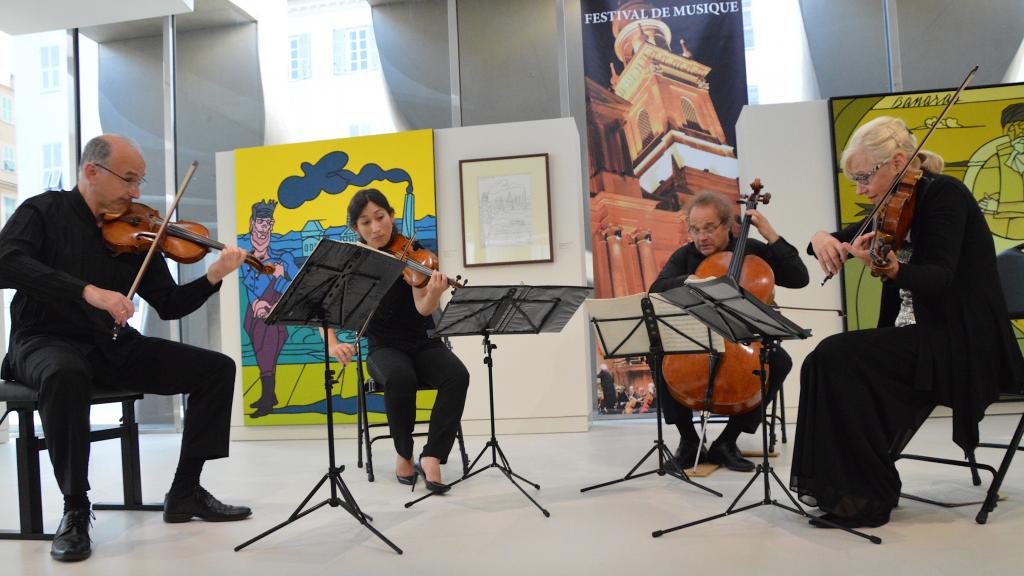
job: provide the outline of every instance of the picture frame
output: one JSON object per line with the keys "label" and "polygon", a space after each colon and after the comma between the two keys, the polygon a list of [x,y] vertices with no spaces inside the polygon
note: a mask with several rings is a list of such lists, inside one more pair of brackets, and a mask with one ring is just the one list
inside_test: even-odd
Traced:
{"label": "picture frame", "polygon": [[548,159],[548,153],[526,155],[460,160],[460,188],[462,219],[463,256],[465,267],[510,264],[553,262]]}

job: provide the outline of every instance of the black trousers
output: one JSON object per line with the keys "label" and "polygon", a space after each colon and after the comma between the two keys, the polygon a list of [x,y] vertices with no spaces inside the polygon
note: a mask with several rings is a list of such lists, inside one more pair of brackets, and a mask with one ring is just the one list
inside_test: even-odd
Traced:
{"label": "black trousers", "polygon": [[85,493],[89,489],[88,474],[90,447],[90,398],[93,387],[166,395],[189,393],[185,415],[180,457],[205,460],[226,457],[229,449],[230,417],[236,364],[228,356],[192,346],[157,338],[134,336],[124,343],[117,360],[112,360],[102,350],[73,341],[47,336],[32,336],[11,346],[11,367],[17,379],[38,391],[39,410],[48,451],[58,485],[64,495]]}
{"label": "black trousers", "polygon": [[[662,407],[666,423],[677,425],[685,439],[693,440],[698,437],[693,420],[693,410],[677,402],[671,395],[666,393],[663,398]],[[773,400],[792,367],[792,360],[789,354],[780,347],[768,359],[769,372],[768,383],[768,397],[763,402],[766,406]],[[760,407],[747,413],[730,417],[723,434],[727,431],[736,435],[740,432],[755,433],[762,420]]]}
{"label": "black trousers", "polygon": [[371,347],[367,359],[368,370],[374,380],[384,385],[385,406],[390,430],[396,451],[402,457],[410,460],[413,456],[413,434],[416,418],[416,393],[420,383],[437,389],[437,396],[432,410],[427,441],[420,455],[446,460],[455,440],[465,403],[469,382],[469,373],[458,357],[439,340],[430,340],[407,351],[378,344]]}
{"label": "black trousers", "polygon": [[821,510],[872,523],[883,523],[888,520],[891,509],[898,504],[901,481],[894,461],[936,405],[931,393],[913,389],[920,337],[918,325],[899,328],[882,328],[841,333],[826,338],[806,357],[801,370],[801,394],[790,475],[791,488],[801,495],[814,497]]}

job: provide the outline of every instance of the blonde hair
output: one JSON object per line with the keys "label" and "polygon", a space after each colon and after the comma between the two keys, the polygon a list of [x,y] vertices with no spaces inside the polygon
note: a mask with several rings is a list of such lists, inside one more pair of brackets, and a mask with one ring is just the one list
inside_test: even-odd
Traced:
{"label": "blonde hair", "polygon": [[[891,159],[896,152],[902,152],[909,158],[918,145],[916,139],[902,119],[888,116],[881,116],[861,125],[851,136],[841,157],[840,164],[845,174],[850,172],[851,158],[864,154],[871,164],[883,163]],[[922,150],[918,154],[923,169],[933,173],[941,173],[944,167],[944,161],[940,155],[930,151]]]}

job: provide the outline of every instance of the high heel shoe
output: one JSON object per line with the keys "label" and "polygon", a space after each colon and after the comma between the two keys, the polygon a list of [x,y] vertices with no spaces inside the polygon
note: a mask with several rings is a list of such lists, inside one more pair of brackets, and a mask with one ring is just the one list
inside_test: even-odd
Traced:
{"label": "high heel shoe", "polygon": [[402,476],[396,473],[396,477],[399,483],[403,485],[415,486],[417,474],[414,470],[414,474],[409,476]]}
{"label": "high heel shoe", "polygon": [[431,481],[426,474],[421,465],[418,458],[414,465],[414,469],[416,473],[423,476],[426,488],[431,492],[438,494],[443,494],[451,489],[450,485],[438,482]]}

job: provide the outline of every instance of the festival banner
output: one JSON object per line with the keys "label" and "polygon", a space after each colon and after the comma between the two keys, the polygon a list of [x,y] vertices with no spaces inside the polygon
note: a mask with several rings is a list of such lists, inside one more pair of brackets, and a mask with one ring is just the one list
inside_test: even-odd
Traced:
{"label": "festival banner", "polygon": [[[373,187],[384,193],[395,211],[396,224],[404,235],[415,239],[436,253],[437,245],[432,130],[411,132],[235,150],[237,244],[275,266],[274,274],[260,274],[251,267],[240,268],[241,356],[245,425],[317,424],[326,422],[326,401],[324,396],[323,341],[317,328],[272,326],[262,322],[321,238],[355,242],[357,236],[346,224],[346,205],[357,190]],[[340,381],[331,400],[337,423],[355,423],[357,410],[357,376],[354,363],[342,373],[336,362],[333,366]],[[386,422],[382,394],[370,394],[367,401],[370,422]],[[436,392],[418,393],[418,417],[428,417]],[[355,334],[343,332],[338,338],[352,342]]]}
{"label": "festival banner", "polygon": [[[719,2],[673,0],[582,0],[582,34],[589,154],[589,191],[595,296],[599,298],[619,297],[646,291],[674,251],[689,241],[684,208],[691,197],[703,191],[714,191],[735,202],[740,194],[734,125],[747,98],[742,6],[740,1]],[[637,413],[652,409],[654,389],[647,365],[603,358],[599,346],[595,378],[598,413]]]}
{"label": "festival banner", "polygon": [[[991,231],[997,252],[1024,243],[1024,83],[966,89],[924,146],[945,159],[944,173],[963,181],[979,204]],[[935,123],[937,117],[953,95],[953,90],[855,96],[831,99],[835,182],[841,227],[860,221],[872,210],[870,202],[857,194],[855,185],[843,176],[838,160],[850,137],[857,127],[879,116],[895,116],[903,119],[919,141]],[[847,311],[846,330],[872,328],[877,325],[881,284],[857,259],[850,259],[844,266],[844,302]],[[1024,349],[1024,320],[1015,322],[1015,332]]]}

